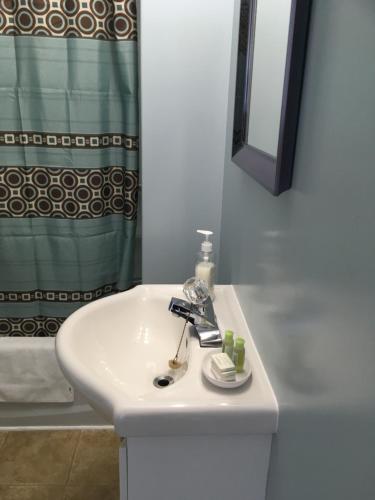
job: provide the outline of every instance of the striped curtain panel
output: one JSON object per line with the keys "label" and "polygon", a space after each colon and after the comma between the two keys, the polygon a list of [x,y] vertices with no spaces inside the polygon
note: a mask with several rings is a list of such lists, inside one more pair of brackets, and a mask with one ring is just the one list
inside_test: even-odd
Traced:
{"label": "striped curtain panel", "polygon": [[0,0],[0,306],[0,336],[54,336],[64,319],[77,308],[95,299],[129,288],[132,284],[137,206],[138,169],[137,36],[135,0]]}

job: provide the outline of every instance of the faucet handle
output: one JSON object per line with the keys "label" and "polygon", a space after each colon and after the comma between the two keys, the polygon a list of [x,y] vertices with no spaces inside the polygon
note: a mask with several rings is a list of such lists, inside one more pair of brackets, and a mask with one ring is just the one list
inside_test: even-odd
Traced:
{"label": "faucet handle", "polygon": [[183,287],[183,291],[189,302],[196,305],[200,305],[204,303],[209,298],[209,292],[208,287],[206,282],[202,280],[195,277],[192,277],[185,281]]}
{"label": "faucet handle", "polygon": [[169,305],[168,310],[172,312],[175,315],[189,321],[193,324],[194,324],[194,320],[192,316],[191,315],[191,303],[175,297],[172,297]]}

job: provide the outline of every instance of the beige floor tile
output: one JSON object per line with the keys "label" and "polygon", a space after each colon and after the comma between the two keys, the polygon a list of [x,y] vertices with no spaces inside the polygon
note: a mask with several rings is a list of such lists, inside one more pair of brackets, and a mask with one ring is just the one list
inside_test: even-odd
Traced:
{"label": "beige floor tile", "polygon": [[29,431],[25,432],[10,432],[1,450],[0,467],[0,484],[23,484],[27,483],[38,484],[64,485],[68,478],[74,452],[76,448],[80,433],[80,431]]}
{"label": "beige floor tile", "polygon": [[[41,486],[37,485],[20,486],[11,485],[7,486],[0,486],[0,499],[3,500],[64,500],[65,489],[64,486]],[[85,500],[83,496],[81,500]]]}
{"label": "beige floor tile", "polygon": [[6,432],[0,431],[0,448],[1,448],[5,441],[8,433]]}
{"label": "beige floor tile", "polygon": [[119,491],[117,487],[106,485],[91,485],[83,484],[81,485],[69,485],[66,487],[64,500],[119,500]]}
{"label": "beige floor tile", "polygon": [[74,485],[89,484],[118,486],[118,466],[119,438],[115,435],[113,431],[105,430],[97,430],[95,431],[82,431],[74,458],[69,480],[69,485]]}

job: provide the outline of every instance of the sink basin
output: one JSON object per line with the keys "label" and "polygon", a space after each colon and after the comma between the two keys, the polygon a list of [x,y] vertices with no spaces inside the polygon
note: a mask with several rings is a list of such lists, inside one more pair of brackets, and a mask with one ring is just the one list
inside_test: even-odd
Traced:
{"label": "sink basin", "polygon": [[[168,360],[174,357],[184,323],[182,319],[174,316],[167,310],[171,296],[183,298],[182,287],[177,285],[141,285],[131,290],[93,302],[72,314],[62,325],[56,339],[57,356],[62,369],[69,381],[87,398],[94,408],[104,415],[113,423],[118,434],[124,436],[192,434],[197,432],[197,427],[206,434],[217,434],[229,419],[235,433],[274,433],[277,426],[277,405],[276,400],[246,324],[232,285],[215,287],[216,298],[214,305],[220,329],[230,328],[246,339],[247,356],[252,368],[252,378],[241,388],[234,390],[217,389],[204,379],[201,372],[202,362],[209,349],[201,347],[191,328],[187,334],[188,346],[184,346],[187,362],[178,370],[170,370]],[[174,383],[162,388],[154,386],[155,377],[166,375],[174,379]]]}

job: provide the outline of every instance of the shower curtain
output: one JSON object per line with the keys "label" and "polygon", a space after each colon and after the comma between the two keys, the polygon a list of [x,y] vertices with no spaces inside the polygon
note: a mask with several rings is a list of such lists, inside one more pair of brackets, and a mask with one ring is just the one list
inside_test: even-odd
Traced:
{"label": "shower curtain", "polygon": [[137,206],[138,171],[138,136],[136,10],[135,0],[0,0],[0,326],[0,336],[54,336],[64,319],[80,306],[98,298],[131,287],[132,279]]}

